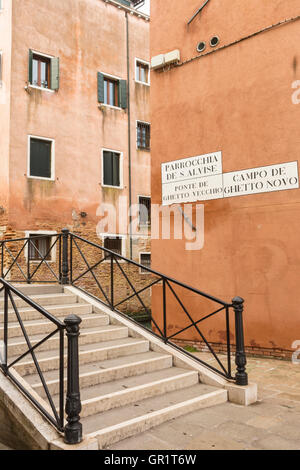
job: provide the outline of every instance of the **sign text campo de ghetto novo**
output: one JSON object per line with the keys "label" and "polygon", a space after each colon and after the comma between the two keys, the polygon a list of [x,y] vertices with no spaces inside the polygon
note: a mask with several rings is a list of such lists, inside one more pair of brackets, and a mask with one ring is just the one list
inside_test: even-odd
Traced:
{"label": "sign text campo de ghetto novo", "polygon": [[187,158],[162,164],[162,205],[169,205],[173,204],[217,199],[270,192],[286,190],[299,188],[298,162],[297,161],[225,173],[222,172],[222,151],[209,154]]}

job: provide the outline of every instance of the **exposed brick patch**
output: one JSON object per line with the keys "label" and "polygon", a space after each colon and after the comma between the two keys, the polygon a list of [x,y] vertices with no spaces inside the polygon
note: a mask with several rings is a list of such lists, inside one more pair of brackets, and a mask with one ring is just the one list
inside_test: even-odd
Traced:
{"label": "exposed brick patch", "polygon": [[[294,351],[290,350],[280,349],[264,348],[248,346],[245,346],[245,351],[247,356],[252,357],[264,357],[280,359],[290,361]],[[209,350],[205,344],[206,343],[186,340],[173,340],[174,343],[183,348],[186,346],[190,346],[193,347],[199,351],[203,351],[208,352]],[[215,353],[219,353],[223,354],[227,353],[227,348],[226,344],[218,343],[210,343]],[[235,353],[235,345],[231,345],[231,353]]]}

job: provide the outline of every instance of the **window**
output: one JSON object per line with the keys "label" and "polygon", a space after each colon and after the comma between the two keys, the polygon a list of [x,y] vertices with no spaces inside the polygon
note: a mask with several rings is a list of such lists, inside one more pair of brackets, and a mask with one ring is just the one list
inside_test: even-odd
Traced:
{"label": "window", "polygon": [[151,198],[149,197],[139,196],[139,207],[140,205],[139,214],[139,224],[142,225],[151,225]]}
{"label": "window", "polygon": [[54,179],[54,141],[50,139],[45,139],[33,136],[29,136],[29,152],[28,173],[28,177],[44,179]]}
{"label": "window", "polygon": [[[144,266],[148,268],[151,268],[151,253],[140,253],[140,263],[143,267]],[[140,273],[143,274],[151,274],[150,272],[145,269],[141,268],[140,269]]]}
{"label": "window", "polygon": [[119,107],[123,109],[127,109],[127,81],[111,76],[102,74],[99,71],[97,75],[98,79],[98,102],[108,106]]}
{"label": "window", "polygon": [[28,80],[31,85],[35,87],[52,90],[58,90],[59,86],[59,58],[52,57],[29,50],[29,67]]}
{"label": "window", "polygon": [[50,86],[50,59],[45,57],[43,57],[39,56],[35,54],[33,55],[32,66],[32,83],[33,85],[45,88],[49,88]]}
{"label": "window", "polygon": [[105,77],[104,80],[104,104],[106,104],[117,107],[119,104],[119,83],[117,80],[113,80]]}
{"label": "window", "polygon": [[51,251],[50,249],[52,244],[51,241],[51,236],[43,236],[43,234],[33,234],[29,233],[29,247],[28,251],[29,255],[29,260],[34,261],[39,261],[43,259],[48,260],[46,261],[51,261]]}
{"label": "window", "polygon": [[103,186],[121,187],[121,153],[109,150],[103,150]]}
{"label": "window", "polygon": [[150,124],[142,122],[137,122],[137,148],[140,149],[146,150],[150,150]]}
{"label": "window", "polygon": [[136,76],[135,80],[144,84],[149,84],[150,80],[149,79],[149,63],[141,61],[140,61],[136,59]]}
{"label": "window", "polygon": [[123,237],[111,235],[110,236],[106,236],[103,241],[104,243],[104,248],[108,249],[120,255],[122,255],[123,252],[122,247]]}

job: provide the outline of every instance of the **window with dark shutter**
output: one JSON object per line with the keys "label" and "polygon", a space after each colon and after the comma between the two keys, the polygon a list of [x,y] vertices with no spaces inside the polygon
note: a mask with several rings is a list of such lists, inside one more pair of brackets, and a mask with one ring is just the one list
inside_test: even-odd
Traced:
{"label": "window with dark shutter", "polygon": [[104,240],[104,248],[108,249],[120,255],[122,255],[122,238],[117,236],[113,237],[113,236],[109,237],[105,237]]}
{"label": "window with dark shutter", "polygon": [[48,140],[44,140],[36,138],[30,137],[29,174],[30,177],[43,178],[51,179],[52,175],[52,148],[53,142]]}
{"label": "window with dark shutter", "polygon": [[151,198],[149,197],[140,196],[139,199],[139,224],[142,225],[151,225]]}
{"label": "window with dark shutter", "polygon": [[103,151],[103,185],[107,186],[111,186],[120,187],[120,153],[109,151]]}
{"label": "window with dark shutter", "polygon": [[146,150],[150,150],[150,124],[142,122],[137,122],[137,148],[140,149]]}
{"label": "window with dark shutter", "polygon": [[43,259],[48,260],[46,261],[51,260],[51,249],[50,251],[51,243],[51,237],[49,236],[45,236],[42,234],[36,235],[38,234],[29,234],[29,251],[28,249],[29,256],[29,260],[36,261],[42,260]]}
{"label": "window with dark shutter", "polygon": [[123,109],[127,109],[127,82],[128,81],[111,77],[98,72],[97,75],[97,88],[98,102],[108,106],[119,107]]}
{"label": "window with dark shutter", "polygon": [[[144,266],[148,268],[151,268],[151,253],[141,253],[140,256],[140,263],[143,267]],[[150,272],[145,269],[141,268],[141,273],[146,274],[151,274]]]}
{"label": "window with dark shutter", "polygon": [[28,80],[31,85],[36,86],[42,88],[54,90],[58,90],[59,86],[59,58],[40,55],[36,53],[29,49],[29,57]]}

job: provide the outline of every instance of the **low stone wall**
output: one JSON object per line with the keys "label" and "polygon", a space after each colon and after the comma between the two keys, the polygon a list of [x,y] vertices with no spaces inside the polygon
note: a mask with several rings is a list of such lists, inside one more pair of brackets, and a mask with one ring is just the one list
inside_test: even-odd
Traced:
{"label": "low stone wall", "polygon": [[[291,361],[292,355],[294,351],[289,350],[277,349],[262,348],[258,347],[245,346],[246,356],[253,357],[260,357],[274,359],[279,359],[289,361]],[[193,347],[200,352],[209,352],[209,350],[205,343],[201,342],[192,341],[186,340],[175,340],[174,338],[173,342],[177,345],[183,348],[187,346]],[[227,348],[226,344],[218,343],[210,343],[215,353],[220,354],[227,354]],[[235,345],[231,345],[231,354],[235,354]]]}
{"label": "low stone wall", "polygon": [[12,417],[7,409],[4,404],[0,402],[0,442],[6,446],[12,449],[17,450],[30,450],[32,443],[32,439],[26,435],[26,431],[18,425],[18,424]]}

